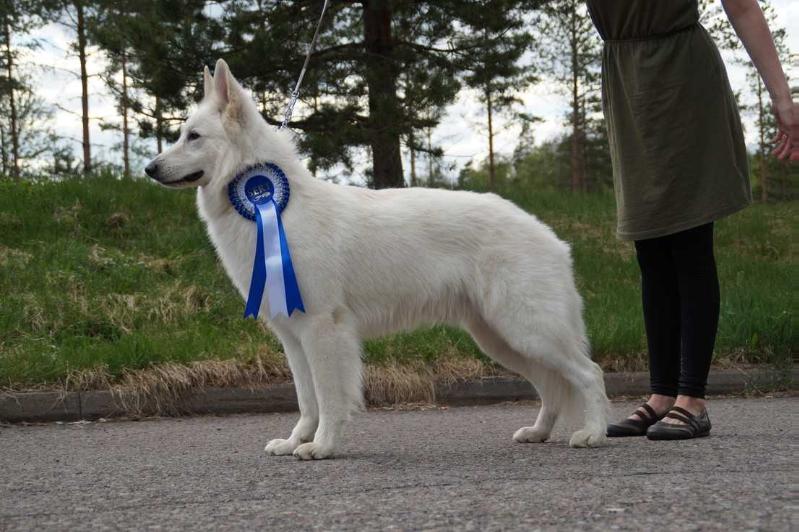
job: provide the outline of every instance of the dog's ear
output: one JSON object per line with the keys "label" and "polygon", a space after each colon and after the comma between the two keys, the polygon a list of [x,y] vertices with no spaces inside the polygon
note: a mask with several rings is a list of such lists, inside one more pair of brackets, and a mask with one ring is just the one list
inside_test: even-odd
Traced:
{"label": "dog's ear", "polygon": [[229,94],[229,80],[230,74],[229,67],[223,59],[219,59],[215,66],[213,80],[214,80],[215,92],[220,104],[220,108],[224,109],[230,101]]}
{"label": "dog's ear", "polygon": [[214,81],[209,69],[207,66],[204,66],[203,74],[204,86],[204,98],[209,98],[213,94],[214,88]]}
{"label": "dog's ear", "polygon": [[231,73],[227,64],[223,59],[219,59],[216,63],[213,80],[214,80],[215,92],[221,111],[237,121],[241,115],[242,97],[242,89]]}

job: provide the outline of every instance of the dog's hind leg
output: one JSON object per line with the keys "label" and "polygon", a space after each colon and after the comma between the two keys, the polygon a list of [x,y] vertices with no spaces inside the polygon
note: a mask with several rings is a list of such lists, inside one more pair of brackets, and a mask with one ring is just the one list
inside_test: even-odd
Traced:
{"label": "dog's hind leg", "polygon": [[346,319],[340,316],[336,318],[332,316],[314,317],[305,329],[301,341],[313,378],[314,388],[319,407],[319,424],[312,442],[304,443],[296,448],[293,454],[301,459],[319,459],[331,457],[336,451],[342,437],[345,424],[353,411],[363,407],[361,346],[360,339]]}
{"label": "dog's hind leg", "polygon": [[[602,370],[587,356],[585,343],[580,333],[575,334],[581,327],[572,325],[565,327],[556,321],[558,317],[541,312],[537,322],[525,324],[495,321],[496,330],[504,330],[508,345],[528,358],[541,369],[538,389],[545,401],[547,396],[555,397],[561,414],[583,424],[583,428],[574,433],[569,442],[572,447],[593,447],[605,444],[609,404],[605,392]],[[526,435],[522,431],[520,439]]]}
{"label": "dog's hind leg", "polygon": [[579,363],[565,376],[577,391],[581,398],[581,405],[583,409],[583,428],[573,433],[568,444],[572,447],[595,447],[604,445],[608,442],[606,436],[609,408],[609,404],[606,394],[602,369],[587,357],[580,358],[574,357],[574,361]]}
{"label": "dog's hind leg", "polygon": [[560,407],[563,400],[563,394],[570,391],[569,383],[563,383],[566,389],[559,389],[553,385],[553,373],[513,349],[481,318],[477,316],[469,320],[466,327],[469,332],[482,351],[505,367],[521,375],[533,383],[541,399],[542,405],[533,427],[521,427],[513,436],[514,440],[518,442],[543,442],[548,439],[560,413]]}
{"label": "dog's hind leg", "polygon": [[562,416],[564,407],[569,407],[571,399],[570,397],[574,392],[571,384],[560,376],[557,372],[542,366],[534,361],[529,362],[535,368],[532,380],[541,399],[542,406],[534,425],[517,429],[512,438],[519,443],[533,443],[546,441],[549,437],[556,421]]}
{"label": "dog's hind leg", "polygon": [[283,346],[293,378],[300,412],[300,418],[288,439],[274,439],[268,442],[265,448],[266,453],[272,455],[290,455],[301,444],[312,440],[318,425],[319,415],[317,401],[314,388],[311,370],[300,342],[290,334],[282,333],[275,331]]}
{"label": "dog's hind leg", "polygon": [[535,422],[533,426],[520,427],[513,435],[513,439],[520,443],[537,443],[547,441],[557,420],[560,416],[562,407],[564,403],[564,393],[568,393],[569,388],[567,383],[563,383],[564,388],[559,389],[553,385],[554,373],[531,362],[531,366],[536,368],[533,372],[533,376],[529,377],[538,392],[542,404]]}

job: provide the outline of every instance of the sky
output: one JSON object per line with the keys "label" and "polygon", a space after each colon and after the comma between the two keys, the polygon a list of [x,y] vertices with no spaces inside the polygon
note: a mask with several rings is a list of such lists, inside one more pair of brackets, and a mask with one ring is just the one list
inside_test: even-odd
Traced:
{"label": "sky", "polygon": [[[33,80],[35,90],[54,110],[52,126],[59,135],[71,140],[76,156],[80,157],[81,120],[80,79],[74,74],[78,69],[77,57],[68,49],[72,36],[62,26],[51,24],[38,30],[31,36],[39,41],[41,46],[24,54],[23,67]],[[444,166],[455,165],[450,177],[455,177],[459,169],[468,164],[479,163],[487,158],[488,152],[484,110],[472,91],[464,90],[448,108],[443,120],[432,133],[432,142],[444,150]],[[103,71],[105,63],[101,53],[91,49],[88,61],[92,150],[94,159],[119,161],[121,157],[115,149],[122,141],[117,131],[101,129],[101,121],[117,121],[115,104],[103,82],[96,74]],[[537,143],[560,136],[567,131],[564,122],[568,107],[567,99],[553,83],[545,79],[521,93],[522,104],[514,110],[537,116],[543,121],[535,125],[533,133]],[[786,29],[789,49],[795,54],[799,54],[799,0],[771,0],[777,15],[777,23]],[[518,142],[519,126],[500,115],[496,121],[495,151],[502,155],[511,155]],[[729,57],[725,56],[731,84],[735,90],[746,86],[746,67],[732,62]],[[355,175],[336,176],[343,181],[362,182],[361,173],[368,163],[365,155],[356,164]],[[749,147],[755,143],[752,117],[743,114]],[[155,154],[154,141],[133,140],[143,152]],[[784,65],[795,85],[799,79],[799,65],[796,60],[792,65]],[[141,158],[133,160],[133,173],[140,173],[146,161]],[[422,159],[420,173],[425,174],[426,163]],[[406,156],[405,169],[407,175],[409,166]]]}

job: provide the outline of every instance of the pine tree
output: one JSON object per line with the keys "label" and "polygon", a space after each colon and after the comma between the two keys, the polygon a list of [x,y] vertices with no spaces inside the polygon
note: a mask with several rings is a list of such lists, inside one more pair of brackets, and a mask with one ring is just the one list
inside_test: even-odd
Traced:
{"label": "pine tree", "polygon": [[[131,72],[144,92],[152,97],[150,104],[141,109],[154,123],[153,131],[158,139],[173,139],[177,135],[173,126],[182,122],[191,103],[202,97],[202,77],[200,73],[204,65],[211,65],[215,63],[217,56],[227,55],[223,41],[224,35],[223,20],[206,12],[206,2],[202,0],[186,0],[165,2],[160,0],[144,0],[135,4],[136,14],[135,21],[130,31],[133,38],[133,52],[136,58],[136,63]],[[228,3],[218,2],[220,8],[227,12]]]}
{"label": "pine tree", "polygon": [[[776,133],[776,126],[770,99],[761,79],[719,3],[711,0],[700,0],[701,22],[706,28],[719,48],[727,54],[726,60],[735,64],[744,65],[747,69],[748,93],[734,92],[740,110],[754,117],[757,140],[757,147],[753,156],[753,173],[760,190],[760,201],[767,202],[771,196],[771,177],[780,173],[785,180],[789,173],[788,165],[771,157],[771,143]],[[790,53],[786,41],[786,30],[781,27],[772,3],[768,0],[761,0],[760,6],[769,26],[782,64],[790,64]]]}
{"label": "pine tree", "polygon": [[7,176],[19,179],[39,173],[45,168],[43,161],[68,149],[52,129],[53,112],[51,107],[32,90],[32,81],[26,76],[19,73],[19,69],[16,69],[14,90],[16,146],[11,143],[10,131],[11,125],[10,98],[0,98],[0,176]]}
{"label": "pine tree", "polygon": [[[29,91],[18,71],[17,64],[19,50],[15,49],[11,39],[16,35],[26,33],[45,22],[50,13],[50,3],[43,0],[4,0],[0,5],[0,14],[2,53],[0,58],[3,74],[0,84],[0,96],[7,108],[8,124],[2,127],[2,150],[4,175],[10,175],[15,179],[19,179],[21,174],[21,135],[19,93]],[[35,42],[22,43],[22,46],[35,47]]]}
{"label": "pine tree", "polygon": [[89,76],[87,68],[88,52],[88,27],[95,12],[95,3],[90,0],[60,0],[61,16],[59,22],[74,34],[74,40],[71,45],[73,51],[78,57],[78,74],[81,84],[81,111],[82,133],[83,173],[87,174],[91,172],[92,168],[89,106],[90,106],[88,85],[89,81]]}
{"label": "pine tree", "polygon": [[[89,26],[89,40],[100,47],[104,51],[108,61],[106,71],[101,75],[116,101],[120,117],[119,124],[105,123],[100,127],[119,130],[122,137],[121,148],[123,164],[123,175],[128,178],[131,174],[130,168],[131,152],[130,145],[132,130],[130,123],[131,112],[137,108],[132,97],[132,80],[130,75],[131,59],[131,41],[128,30],[133,14],[130,8],[131,4],[121,3],[114,0],[100,0],[96,2],[97,8],[96,14]],[[122,79],[117,81],[117,77]]]}
{"label": "pine tree", "polygon": [[531,47],[533,40],[529,27],[535,22],[525,19],[527,3],[511,0],[489,1],[483,0],[479,6],[483,8],[480,16],[467,21],[470,25],[463,30],[466,34],[474,32],[482,35],[483,45],[462,55],[462,66],[465,71],[465,84],[478,92],[480,102],[485,105],[489,154],[488,161],[488,189],[494,189],[496,174],[494,139],[495,132],[494,118],[499,112],[510,111],[519,101],[517,94],[536,80],[533,65],[523,65],[520,60],[525,52]]}
{"label": "pine tree", "polygon": [[[360,2],[338,2],[331,4],[305,83],[302,99],[304,105],[289,125],[304,132],[302,147],[310,154],[315,167],[328,167],[340,162],[350,166],[355,149],[370,148],[373,163],[370,180],[376,188],[404,186],[400,142],[403,137],[414,152],[423,148],[419,133],[437,123],[440,109],[453,100],[459,86],[459,73],[465,69],[461,57],[468,52],[477,53],[495,44],[496,39],[471,31],[475,21],[488,15],[482,3],[451,0],[428,1],[364,0]],[[289,2],[274,0],[247,1],[239,0],[226,5],[227,55],[233,71],[258,93],[282,94],[287,98],[304,57],[304,42],[310,40],[322,4],[321,0]],[[516,14],[498,9],[491,13],[495,27],[510,27]],[[265,105],[267,118],[282,115],[282,104]],[[530,10],[538,2],[525,2]]]}
{"label": "pine tree", "polygon": [[570,186],[572,191],[582,191],[588,188],[586,177],[586,146],[590,135],[589,128],[597,122],[589,121],[589,115],[598,110],[599,96],[599,73],[601,42],[594,28],[583,2],[578,0],[552,0],[543,7],[544,16],[538,30],[546,39],[542,44],[542,70],[551,76],[569,96],[570,109],[568,118],[571,129],[570,142]]}
{"label": "pine tree", "polygon": [[[772,142],[777,132],[777,126],[771,105],[771,101],[760,75],[751,63],[747,61],[748,66],[747,79],[754,102],[743,107],[754,114],[757,133],[757,149],[755,153],[756,171],[760,189],[760,199],[763,203],[768,201],[772,192],[771,176],[777,172],[786,174],[786,165],[781,161],[775,159],[771,156]],[[789,64],[789,52],[786,42],[786,30],[779,25],[774,9],[770,2],[762,1],[761,7],[768,23],[778,53],[783,64]]]}
{"label": "pine tree", "polygon": [[[740,54],[743,50],[740,41],[728,19],[720,2],[713,0],[699,0],[699,6],[700,22],[712,37],[715,43],[720,50]],[[737,60],[741,60],[740,56]]]}
{"label": "pine tree", "polygon": [[120,2],[116,0],[93,0],[95,9],[89,29],[89,39],[101,48],[109,59],[109,70],[103,76],[116,98],[120,116],[119,130],[122,134],[122,150],[129,162],[123,165],[129,167],[132,147],[129,139],[135,128],[143,138],[155,138],[158,152],[162,152],[164,142],[175,139],[177,135],[176,125],[184,120],[192,102],[202,96],[200,72],[203,66],[214,62],[217,55],[224,55],[224,51],[212,52],[215,48],[220,49],[224,35],[221,15],[208,15],[205,0],[138,0],[134,2]]}
{"label": "pine tree", "polygon": [[[3,15],[3,35],[4,55],[6,75],[3,86],[3,93],[9,104],[8,108],[10,121],[9,134],[11,145],[11,173],[15,179],[20,179],[19,156],[19,128],[16,95],[19,83],[14,74],[15,60],[15,53],[12,48],[11,37],[11,27],[14,13],[9,9]],[[8,159],[4,135],[3,156],[4,175],[8,166]]]}

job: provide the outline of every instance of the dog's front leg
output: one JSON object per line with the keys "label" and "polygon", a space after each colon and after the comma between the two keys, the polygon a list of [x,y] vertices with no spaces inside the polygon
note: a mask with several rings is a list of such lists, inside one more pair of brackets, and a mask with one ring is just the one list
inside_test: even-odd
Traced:
{"label": "dog's front leg", "polygon": [[318,424],[319,414],[310,367],[299,341],[289,334],[275,332],[283,346],[293,378],[300,412],[300,418],[288,439],[274,439],[268,442],[265,448],[266,453],[272,455],[291,455],[300,444],[313,440]]}
{"label": "dog's front leg", "polygon": [[335,453],[342,437],[344,426],[352,412],[362,406],[361,342],[354,330],[346,325],[346,319],[334,321],[332,317],[315,319],[313,325],[307,328],[300,340],[310,367],[319,408],[319,424],[312,442],[302,444],[296,448],[293,454],[301,459],[319,459],[331,457]]}

